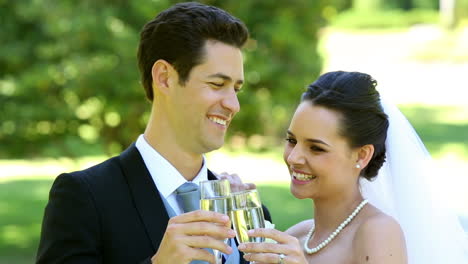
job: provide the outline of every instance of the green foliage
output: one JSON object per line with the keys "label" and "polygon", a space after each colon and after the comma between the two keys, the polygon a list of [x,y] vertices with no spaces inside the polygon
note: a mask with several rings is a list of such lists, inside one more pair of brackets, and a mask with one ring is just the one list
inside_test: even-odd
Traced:
{"label": "green foliage", "polygon": [[438,10],[439,6],[439,0],[412,0],[413,6],[415,8],[425,9],[432,10]]}
{"label": "green foliage", "polygon": [[433,10],[437,10],[439,6],[439,0],[353,0],[352,7],[356,10],[364,12],[380,11],[385,10],[400,9],[405,10],[416,9]]}
{"label": "green foliage", "polygon": [[234,120],[230,133],[249,136],[255,134],[260,134],[266,136],[274,136],[283,135],[291,114],[307,84],[313,81],[318,75],[321,69],[321,59],[317,52],[317,31],[322,24],[321,13],[323,5],[320,1],[298,0],[285,2],[270,0],[244,1],[240,2],[236,0],[221,0],[217,1],[205,1],[206,3],[224,7],[245,22],[251,32],[251,39],[245,48],[245,66],[246,90],[239,95],[241,106],[241,110]]}
{"label": "green foliage", "polygon": [[456,3],[456,16],[459,18],[468,18],[468,0],[457,0]]}
{"label": "green foliage", "polygon": [[363,12],[369,12],[376,11],[384,9],[385,0],[354,0],[352,6],[355,10]]}
{"label": "green foliage", "polygon": [[331,0],[327,1],[327,6],[330,6],[334,8],[338,11],[342,11],[351,8],[353,4],[353,0]]}
{"label": "green foliage", "polygon": [[[89,0],[78,1],[68,0],[25,0],[21,1],[0,1],[0,21],[2,25],[0,55],[0,157],[77,155],[116,152],[127,146],[143,131],[150,107],[145,98],[143,89],[140,85],[136,59],[136,52],[140,29],[146,22],[175,1],[165,0],[152,1],[142,0],[123,1]],[[224,8],[243,20],[249,27],[252,37],[245,52],[246,91],[240,95],[242,110],[232,128],[234,133],[275,135],[281,133],[305,85],[313,80],[320,72],[321,62],[316,50],[317,32],[322,20],[320,1],[298,0],[285,2],[269,0],[248,1],[226,0],[213,1],[207,0],[203,2]]]}

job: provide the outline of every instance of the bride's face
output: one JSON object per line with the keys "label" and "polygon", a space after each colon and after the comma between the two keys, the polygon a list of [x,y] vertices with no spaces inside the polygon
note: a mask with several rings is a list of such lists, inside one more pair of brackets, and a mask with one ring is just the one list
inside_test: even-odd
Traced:
{"label": "bride's face", "polygon": [[315,199],[342,195],[353,188],[357,188],[357,180],[359,176],[359,172],[355,167],[358,156],[357,151],[351,149],[345,138],[338,134],[341,115],[337,112],[321,106],[315,106],[309,102],[305,101],[298,106],[289,126],[284,153],[284,160],[288,166],[291,177],[291,191],[293,195],[300,199],[307,198]]}

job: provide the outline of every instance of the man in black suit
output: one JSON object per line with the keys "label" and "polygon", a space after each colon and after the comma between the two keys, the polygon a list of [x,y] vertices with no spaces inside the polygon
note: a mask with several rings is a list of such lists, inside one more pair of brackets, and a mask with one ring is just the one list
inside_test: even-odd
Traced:
{"label": "man in black suit", "polygon": [[147,97],[152,103],[151,115],[144,133],[123,153],[86,170],[62,174],[54,182],[45,212],[36,263],[42,264],[65,263],[155,263],[160,264],[169,263],[184,264],[194,260],[214,261],[214,256],[202,248],[217,249],[229,255],[234,249],[222,242],[222,239],[235,237],[227,215],[200,210],[185,213],[176,200],[175,190],[187,181],[197,183],[204,180],[217,178],[208,169],[203,154],[223,146],[226,131],[233,117],[240,109],[237,93],[243,84],[243,61],[241,49],[248,37],[248,30],[242,22],[221,9],[192,2],[178,4],[164,11],[145,25],[142,31],[138,52],[138,58],[142,81]]}

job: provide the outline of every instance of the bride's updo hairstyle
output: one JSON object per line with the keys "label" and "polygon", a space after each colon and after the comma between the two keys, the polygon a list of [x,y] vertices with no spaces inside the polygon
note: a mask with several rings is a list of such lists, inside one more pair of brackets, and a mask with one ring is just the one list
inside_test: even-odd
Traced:
{"label": "bride's updo hairstyle", "polygon": [[321,106],[341,113],[342,118],[338,133],[346,139],[352,148],[359,147],[369,144],[374,145],[374,154],[368,165],[361,171],[361,175],[368,180],[372,180],[377,174],[385,160],[386,155],[385,142],[387,135],[387,131],[389,124],[388,117],[384,112],[380,102],[380,96],[378,92],[375,88],[377,83],[370,75],[357,72],[351,72],[337,71],[323,74],[314,82],[308,86],[307,90],[302,96],[301,101],[308,101],[317,106]]}

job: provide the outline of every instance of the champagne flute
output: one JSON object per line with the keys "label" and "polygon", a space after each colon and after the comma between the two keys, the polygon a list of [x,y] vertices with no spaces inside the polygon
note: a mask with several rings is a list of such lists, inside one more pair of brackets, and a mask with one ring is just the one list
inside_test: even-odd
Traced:
{"label": "champagne flute", "polygon": [[231,220],[232,220],[238,243],[255,242],[260,243],[265,241],[265,237],[249,237],[247,232],[252,229],[261,228],[265,228],[265,223],[262,206],[260,200],[259,194],[257,190],[253,189],[254,190],[248,190],[235,193],[231,194]]}
{"label": "champagne flute", "polygon": [[[230,187],[230,183],[226,178],[221,180],[214,180],[204,181],[200,182],[200,209],[203,210],[212,211],[228,215],[229,211],[230,201],[229,202],[231,191]],[[220,250],[213,249],[214,257],[215,255],[216,264],[222,264],[222,256]],[[227,243],[228,239],[223,242]]]}

